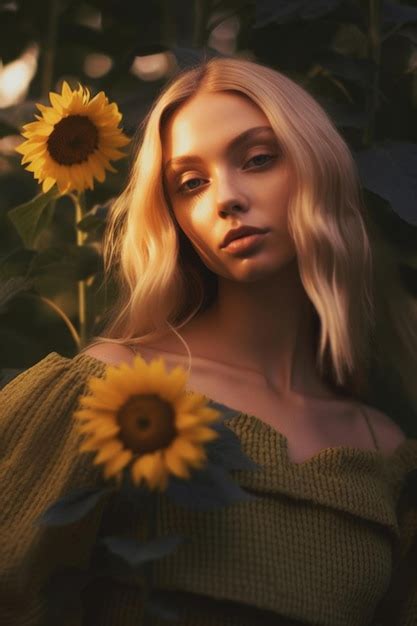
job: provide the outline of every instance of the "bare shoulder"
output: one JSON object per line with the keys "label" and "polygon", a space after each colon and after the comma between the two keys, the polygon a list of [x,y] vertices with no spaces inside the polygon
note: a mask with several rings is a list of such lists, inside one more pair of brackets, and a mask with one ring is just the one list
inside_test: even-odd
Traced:
{"label": "bare shoulder", "polygon": [[130,348],[123,345],[110,342],[100,342],[87,347],[82,353],[89,355],[108,364],[118,364],[122,362],[131,362],[135,355],[134,351]]}
{"label": "bare shoulder", "polygon": [[387,455],[393,453],[407,438],[400,426],[391,418],[388,415],[376,408],[368,405],[363,405],[364,410],[365,410],[373,428],[379,445],[382,451]]}

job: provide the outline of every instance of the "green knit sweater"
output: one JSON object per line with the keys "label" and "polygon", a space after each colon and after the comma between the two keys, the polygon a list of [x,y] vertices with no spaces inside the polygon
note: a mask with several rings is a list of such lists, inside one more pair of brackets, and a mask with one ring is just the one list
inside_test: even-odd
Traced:
{"label": "green knit sweater", "polygon": [[[235,626],[315,624],[325,626],[379,626],[373,618],[378,604],[388,593],[395,558],[405,556],[417,534],[417,505],[399,514],[398,504],[408,475],[417,468],[417,439],[408,439],[388,458],[378,450],[362,450],[342,446],[325,449],[299,465],[290,461],[285,437],[255,416],[237,412],[225,422],[240,438],[243,450],[261,467],[257,470],[236,470],[231,473],[243,488],[259,497],[255,500],[242,501],[225,508],[207,512],[185,509],[160,496],[157,520],[157,535],[178,534],[192,537],[173,554],[154,563],[154,586],[165,591],[182,613],[178,626]],[[54,500],[83,486],[95,485],[101,476],[101,468],[92,464],[92,454],[78,454],[80,439],[71,417],[90,375],[104,377],[106,364],[84,353],[70,359],[53,352],[7,384],[0,393],[1,498],[0,623],[4,626],[44,626],[44,604],[39,590],[52,571],[65,564],[83,568],[88,565],[93,545],[99,533],[142,535],[142,517],[111,502],[99,507],[78,523],[54,529],[35,526],[34,521]],[[143,622],[139,576],[128,585],[124,580],[101,578],[85,589],[83,609],[68,624],[75,626],[138,626]],[[398,616],[398,626],[417,626],[417,587],[413,584]],[[158,618],[150,622],[155,626],[169,624]]]}

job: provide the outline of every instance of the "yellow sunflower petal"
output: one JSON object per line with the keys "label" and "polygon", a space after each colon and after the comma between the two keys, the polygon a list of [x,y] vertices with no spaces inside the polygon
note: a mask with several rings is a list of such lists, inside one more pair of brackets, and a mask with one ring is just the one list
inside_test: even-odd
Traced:
{"label": "yellow sunflower petal", "polygon": [[56,182],[56,180],[55,179],[51,177],[47,177],[44,181],[42,185],[42,189],[43,193],[47,193],[54,185]]}
{"label": "yellow sunflower petal", "polygon": [[205,405],[206,397],[200,393],[194,392],[183,396],[177,401],[176,406],[178,412],[187,412],[192,413],[198,411],[196,410]]}
{"label": "yellow sunflower petal", "polygon": [[61,96],[64,106],[66,106],[70,101],[72,97],[72,93],[73,93],[70,87],[66,81],[63,81]]}
{"label": "yellow sunflower petal", "polygon": [[117,386],[109,384],[107,380],[101,378],[95,377],[91,377],[88,382],[89,389],[94,393],[102,395],[107,398],[112,399],[116,401],[123,399],[124,395]]}
{"label": "yellow sunflower petal", "polygon": [[108,405],[100,397],[92,395],[84,396],[80,397],[79,401],[82,407],[83,408],[87,408],[96,409],[104,411],[109,409]]}
{"label": "yellow sunflower petal", "polygon": [[57,182],[60,194],[63,195],[67,193],[71,190],[71,184],[69,180],[58,179]]}
{"label": "yellow sunflower petal", "polygon": [[[26,165],[28,163],[35,168],[35,170],[44,165],[45,161],[45,153],[40,151],[32,155],[22,157],[21,162],[22,165]],[[34,162],[36,159],[36,163]]]}
{"label": "yellow sunflower petal", "polygon": [[49,125],[53,126],[62,119],[62,115],[52,108],[39,104],[37,104],[38,109],[41,111],[44,121]]}
{"label": "yellow sunflower petal", "polygon": [[195,426],[188,429],[181,430],[181,436],[186,437],[189,441],[198,442],[202,442],[211,441],[219,437],[219,433],[212,429],[208,428],[204,426]]}
{"label": "yellow sunflower petal", "polygon": [[171,445],[171,447],[166,449],[164,453],[165,463],[170,472],[178,477],[188,479],[190,475],[189,469],[187,463],[173,450]]}
{"label": "yellow sunflower petal", "polygon": [[133,456],[133,453],[129,450],[125,450],[114,457],[109,461],[106,464],[104,471],[105,478],[108,478],[118,473],[129,463]]}
{"label": "yellow sunflower petal", "polygon": [[120,427],[112,420],[101,418],[96,418],[95,420],[91,420],[88,422],[78,426],[79,433],[95,433],[101,437],[114,436],[120,431]]}
{"label": "yellow sunflower petal", "polygon": [[52,131],[52,126],[50,131],[49,129],[44,127],[38,131],[24,131],[20,134],[28,140],[39,142],[43,141],[46,145],[47,140],[50,135]]}
{"label": "yellow sunflower petal", "polygon": [[102,438],[94,436],[87,439],[80,444],[79,449],[80,452],[87,452],[94,451],[99,449],[103,446],[111,442],[112,441],[116,441],[111,437],[106,438]]}
{"label": "yellow sunflower petal", "polygon": [[157,451],[150,454],[145,454],[138,458],[132,466],[132,477],[135,484],[139,484],[142,479],[146,480],[150,488],[153,489],[157,487],[162,488],[166,484],[167,478],[167,471],[164,465],[161,451]]}
{"label": "yellow sunflower petal", "polygon": [[30,171],[35,173],[39,169],[37,165],[31,162],[28,166],[27,164],[25,168],[27,171]]}
{"label": "yellow sunflower petal", "polygon": [[187,374],[185,370],[179,366],[169,372],[165,387],[165,397],[170,401],[174,403],[180,395],[184,390],[187,380]]}
{"label": "yellow sunflower petal", "polygon": [[126,156],[123,152],[120,151],[110,147],[104,147],[104,145],[101,149],[102,154],[109,158],[110,159],[114,160],[118,160]]}
{"label": "yellow sunflower petal", "polygon": [[219,421],[219,420],[221,416],[221,412],[209,406],[201,406],[198,410],[198,415],[202,418],[203,418],[205,422],[208,422]]}
{"label": "yellow sunflower petal", "polygon": [[26,155],[31,153],[39,149],[40,148],[45,148],[45,144],[46,145],[44,141],[37,142],[33,142],[29,140],[26,140],[20,144],[14,149],[21,154]]}
{"label": "yellow sunflower petal", "polygon": [[123,450],[123,445],[120,441],[116,440],[112,440],[105,444],[100,450],[98,454],[94,459],[93,464],[99,464],[103,462],[107,461]]}
{"label": "yellow sunflower petal", "polygon": [[93,117],[97,114],[102,110],[106,103],[106,99],[104,94],[105,93],[101,91],[94,96],[88,104],[87,108],[88,114]]}
{"label": "yellow sunflower petal", "polygon": [[181,434],[174,442],[176,453],[189,463],[198,462],[205,457],[205,452],[201,446],[188,440]]}
{"label": "yellow sunflower petal", "polygon": [[48,136],[52,131],[54,127],[44,122],[35,121],[37,122],[32,122],[27,124],[23,126],[23,130],[22,135],[30,139],[37,136],[43,137]]}
{"label": "yellow sunflower petal", "polygon": [[163,358],[159,357],[152,360],[148,366],[149,378],[149,383],[152,389],[158,389],[160,384],[161,380],[166,377],[165,363]]}
{"label": "yellow sunflower petal", "polygon": [[106,169],[112,172],[117,172],[117,170],[111,166],[107,158],[98,150],[94,153],[100,164]]}
{"label": "yellow sunflower petal", "polygon": [[125,146],[132,141],[118,130],[100,130],[100,139],[104,145],[114,147],[121,147]]}
{"label": "yellow sunflower petal", "polygon": [[79,421],[88,421],[92,419],[99,417],[108,419],[113,417],[115,413],[114,409],[91,409],[85,408],[87,409],[80,409],[76,410],[73,414],[73,418]]}
{"label": "yellow sunflower petal", "polygon": [[30,153],[22,157],[22,159],[21,163],[24,164],[33,160],[37,159],[41,157],[45,160],[46,155],[46,151],[44,146],[42,146],[35,149]]}
{"label": "yellow sunflower petal", "polygon": [[187,428],[197,426],[203,423],[203,422],[198,415],[191,413],[180,413],[176,415],[176,428],[180,431]]}
{"label": "yellow sunflower petal", "polygon": [[106,176],[105,171],[105,170],[101,165],[97,158],[96,158],[94,154],[90,155],[88,164],[92,171],[96,179],[100,182],[104,182]]}
{"label": "yellow sunflower petal", "polygon": [[63,108],[61,95],[58,94],[50,91],[49,96],[52,105],[54,109],[61,113],[63,112]]}

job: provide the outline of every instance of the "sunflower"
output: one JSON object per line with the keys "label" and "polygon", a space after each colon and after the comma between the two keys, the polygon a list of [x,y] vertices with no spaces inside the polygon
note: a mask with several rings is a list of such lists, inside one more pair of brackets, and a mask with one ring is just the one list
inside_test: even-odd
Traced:
{"label": "sunflower", "polygon": [[43,192],[47,193],[56,182],[61,194],[74,190],[81,191],[88,187],[93,190],[94,178],[101,182],[105,181],[105,170],[117,172],[110,164],[110,160],[116,160],[127,156],[116,148],[126,145],[130,141],[117,126],[122,117],[115,102],[110,104],[103,91],[99,92],[90,100],[90,91],[79,84],[78,90],[72,91],[68,84],[64,81],[61,94],[50,92],[49,96],[52,106],[48,107],[41,104],[36,105],[43,115],[36,115],[37,121],[24,125],[22,135],[27,139],[15,149],[23,156],[21,164],[29,163],[26,169],[34,173],[34,177],[41,183]]}
{"label": "sunflower", "polygon": [[74,414],[80,432],[89,436],[80,446],[80,452],[98,451],[93,464],[104,464],[104,478],[114,477],[120,482],[122,473],[128,465],[135,486],[144,480],[151,489],[165,490],[170,473],[184,479],[190,478],[190,470],[203,467],[207,460],[203,444],[218,437],[218,432],[206,426],[220,417],[219,411],[206,406],[207,400],[203,394],[185,391],[186,373],[179,365],[167,374],[163,357],[155,358],[149,365],[139,356],[135,356],[132,367],[125,363],[118,366],[107,366],[104,380],[93,376],[89,380],[89,389],[93,394],[80,397],[81,407]]}

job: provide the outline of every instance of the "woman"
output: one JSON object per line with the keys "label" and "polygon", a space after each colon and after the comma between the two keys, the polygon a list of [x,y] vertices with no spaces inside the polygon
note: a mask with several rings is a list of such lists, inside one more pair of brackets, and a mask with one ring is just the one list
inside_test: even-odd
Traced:
{"label": "woman", "polygon": [[[192,544],[155,564],[155,585],[171,594],[181,609],[181,625],[318,624],[329,626],[412,624],[417,620],[417,582],[403,576],[407,594],[399,601],[391,584],[394,573],[401,575],[417,530],[416,508],[399,509],[408,476],[417,468],[417,439],[407,438],[394,418],[371,406],[370,368],[398,367],[405,393],[417,409],[410,367],[415,366],[417,337],[409,320],[392,332],[398,347],[387,356],[379,319],[385,310],[378,286],[378,268],[373,266],[356,171],[349,150],[320,106],[300,87],[276,71],[250,61],[216,58],[180,74],[166,87],[147,116],[128,185],[112,207],[105,238],[105,261],[108,274],[116,268],[121,292],[104,331],[91,346],[70,360],[53,352],[12,382],[2,391],[10,476],[4,496],[10,509],[6,569],[11,581],[5,588],[8,624],[40,624],[43,609],[38,596],[41,583],[57,563],[88,564],[91,545],[103,524],[112,529],[118,511],[93,514],[78,530],[70,550],[33,530],[32,523],[50,501],[74,487],[95,479],[90,462],[77,456],[79,441],[69,419],[89,375],[102,376],[106,365],[132,361],[137,352],[147,361],[162,355],[169,366],[189,363],[189,387],[235,411],[226,424],[238,435],[247,454],[263,467],[259,473],[239,472],[239,483],[258,498],[212,515],[174,510],[161,501],[157,532],[192,534]],[[85,593],[84,604],[75,624],[125,625],[138,623],[141,613],[139,587],[104,578]],[[259,230],[255,235],[237,231],[244,226]],[[413,310],[403,294],[402,310]]]}

